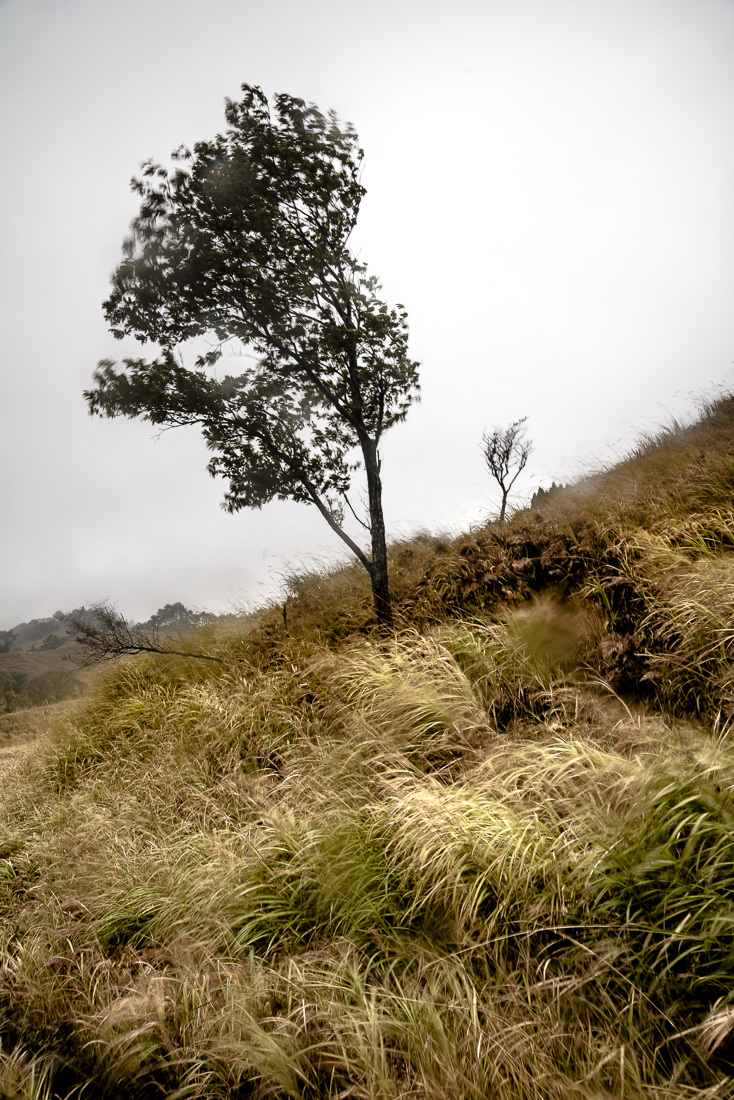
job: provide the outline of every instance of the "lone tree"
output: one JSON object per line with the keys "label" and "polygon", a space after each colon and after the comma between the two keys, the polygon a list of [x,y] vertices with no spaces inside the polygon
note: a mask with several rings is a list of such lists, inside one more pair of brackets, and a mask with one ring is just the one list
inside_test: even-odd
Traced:
{"label": "lone tree", "polygon": [[505,519],[508,496],[517,478],[525,467],[532,448],[532,442],[528,440],[525,427],[527,417],[523,417],[504,429],[495,428],[491,434],[483,433],[481,447],[488,469],[500,487],[502,496],[499,520],[502,523]]}
{"label": "lone tree", "polygon": [[[407,319],[403,306],[388,307],[379,297],[380,285],[348,246],[365,190],[358,179],[363,154],[354,129],[287,94],[275,95],[273,113],[260,87],[242,85],[243,99],[226,103],[227,132],[172,154],[175,164],[170,170],[148,161],[131,186],[143,198],[103,310],[114,336],[155,342],[162,351],[155,359],[102,360],[94,376],[94,388],[84,392],[92,414],[140,417],[160,426],[199,425],[212,456],[207,469],[229,480],[223,506],[231,512],[260,507],[276,497],[313,504],[369,573],[378,621],[392,624],[379,450],[384,431],[404,418],[418,392],[417,363],[409,359]],[[354,472],[363,464],[367,495],[367,515],[357,516],[348,497]],[[345,531],[344,516],[349,509],[370,534],[367,552]],[[236,375],[218,376],[214,369],[226,346],[241,352]],[[208,335],[209,347],[185,367],[179,346]]]}

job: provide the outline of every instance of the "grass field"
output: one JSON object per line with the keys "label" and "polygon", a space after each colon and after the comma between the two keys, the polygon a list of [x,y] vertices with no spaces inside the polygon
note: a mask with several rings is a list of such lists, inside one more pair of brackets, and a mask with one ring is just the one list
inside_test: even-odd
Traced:
{"label": "grass field", "polygon": [[399,629],[387,638],[370,623],[369,593],[356,568],[293,578],[287,603],[242,625],[196,636],[224,665],[160,657],[123,661],[103,675],[86,699],[54,708],[38,727],[0,728],[0,743],[33,745],[0,768],[0,1097],[341,1098],[612,1098],[734,1098],[734,554],[734,398],[706,407],[697,425],[663,431],[618,467],[547,501],[543,509],[450,541],[420,537],[391,549]]}

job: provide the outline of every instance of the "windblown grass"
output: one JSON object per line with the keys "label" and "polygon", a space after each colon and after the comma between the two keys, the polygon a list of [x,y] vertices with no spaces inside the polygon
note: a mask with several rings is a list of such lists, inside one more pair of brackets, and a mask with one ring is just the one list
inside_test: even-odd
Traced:
{"label": "windblown grass", "polygon": [[[213,630],[206,641],[224,665],[150,657],[123,662],[100,678],[88,700],[59,713],[48,732],[0,775],[0,1096],[64,1100],[82,1096],[199,1098],[269,1097],[480,1100],[625,1097],[629,1100],[734,1098],[734,744],[731,737],[731,515],[723,497],[726,423],[715,413],[714,487],[683,490],[686,470],[708,436],[683,433],[684,460],[668,437],[632,462],[608,500],[555,502],[546,519],[524,518],[437,549],[428,540],[392,551],[405,556],[398,592],[404,628],[391,639],[372,634],[363,592],[346,573],[295,582],[285,610],[265,614],[246,635]],[[672,471],[666,491],[656,489],[657,465]]]}
{"label": "windblown grass", "polygon": [[4,1031],[28,1052],[7,1065],[68,1090],[86,1081],[113,1094],[202,1096],[484,1096],[691,1095],[734,1095],[728,1088],[729,982],[734,755],[726,737],[694,726],[670,730],[658,720],[639,721],[634,754],[607,746],[610,706],[620,724],[634,720],[612,697],[571,713],[555,696],[592,690],[569,659],[569,641],[580,644],[576,620],[559,647],[523,647],[527,613],[497,623],[457,625],[392,642],[357,642],[335,654],[327,649],[266,671],[238,659],[224,673],[207,669],[194,681],[153,659],[135,661],[110,674],[96,697],[6,784],[1,828],[3,929],[0,1004]]}

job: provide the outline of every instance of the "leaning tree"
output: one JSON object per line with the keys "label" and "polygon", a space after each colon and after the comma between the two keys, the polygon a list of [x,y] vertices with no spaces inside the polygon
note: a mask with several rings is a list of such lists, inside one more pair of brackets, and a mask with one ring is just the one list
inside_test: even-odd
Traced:
{"label": "leaning tree", "polygon": [[[275,95],[272,112],[262,89],[244,84],[240,102],[226,101],[227,132],[174,153],[171,170],[147,161],[132,186],[142,199],[104,308],[113,335],[154,342],[161,350],[155,359],[102,360],[85,395],[92,414],[140,417],[160,426],[199,425],[212,456],[207,469],[229,481],[223,506],[230,511],[261,506],[276,497],[314,505],[369,573],[377,620],[388,626],[392,623],[379,448],[384,431],[403,419],[418,392],[417,364],[408,357],[407,315],[401,304],[391,308],[380,298],[380,286],[348,244],[365,190],[358,177],[363,154],[354,129],[287,94]],[[349,496],[355,471],[362,466],[367,504],[364,517],[356,513]],[[370,537],[368,550],[344,528],[347,511],[360,521]],[[228,347],[238,351],[237,373],[217,373],[217,364]]]}

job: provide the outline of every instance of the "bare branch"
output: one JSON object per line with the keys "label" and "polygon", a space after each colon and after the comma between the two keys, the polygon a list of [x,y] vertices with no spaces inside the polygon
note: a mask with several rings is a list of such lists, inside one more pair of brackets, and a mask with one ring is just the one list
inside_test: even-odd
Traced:
{"label": "bare branch", "polygon": [[355,519],[363,528],[369,532],[370,528],[368,524],[362,519],[358,516],[353,507],[346,492],[342,494],[345,501],[350,511]]}
{"label": "bare branch", "polygon": [[147,630],[129,623],[117,611],[113,605],[103,603],[90,606],[86,614],[73,614],[64,619],[69,628],[67,632],[85,651],[80,663],[84,667],[111,661],[123,656],[139,654],[146,652],[187,657],[225,663],[222,658],[213,655],[173,649],[160,636],[157,630]]}

